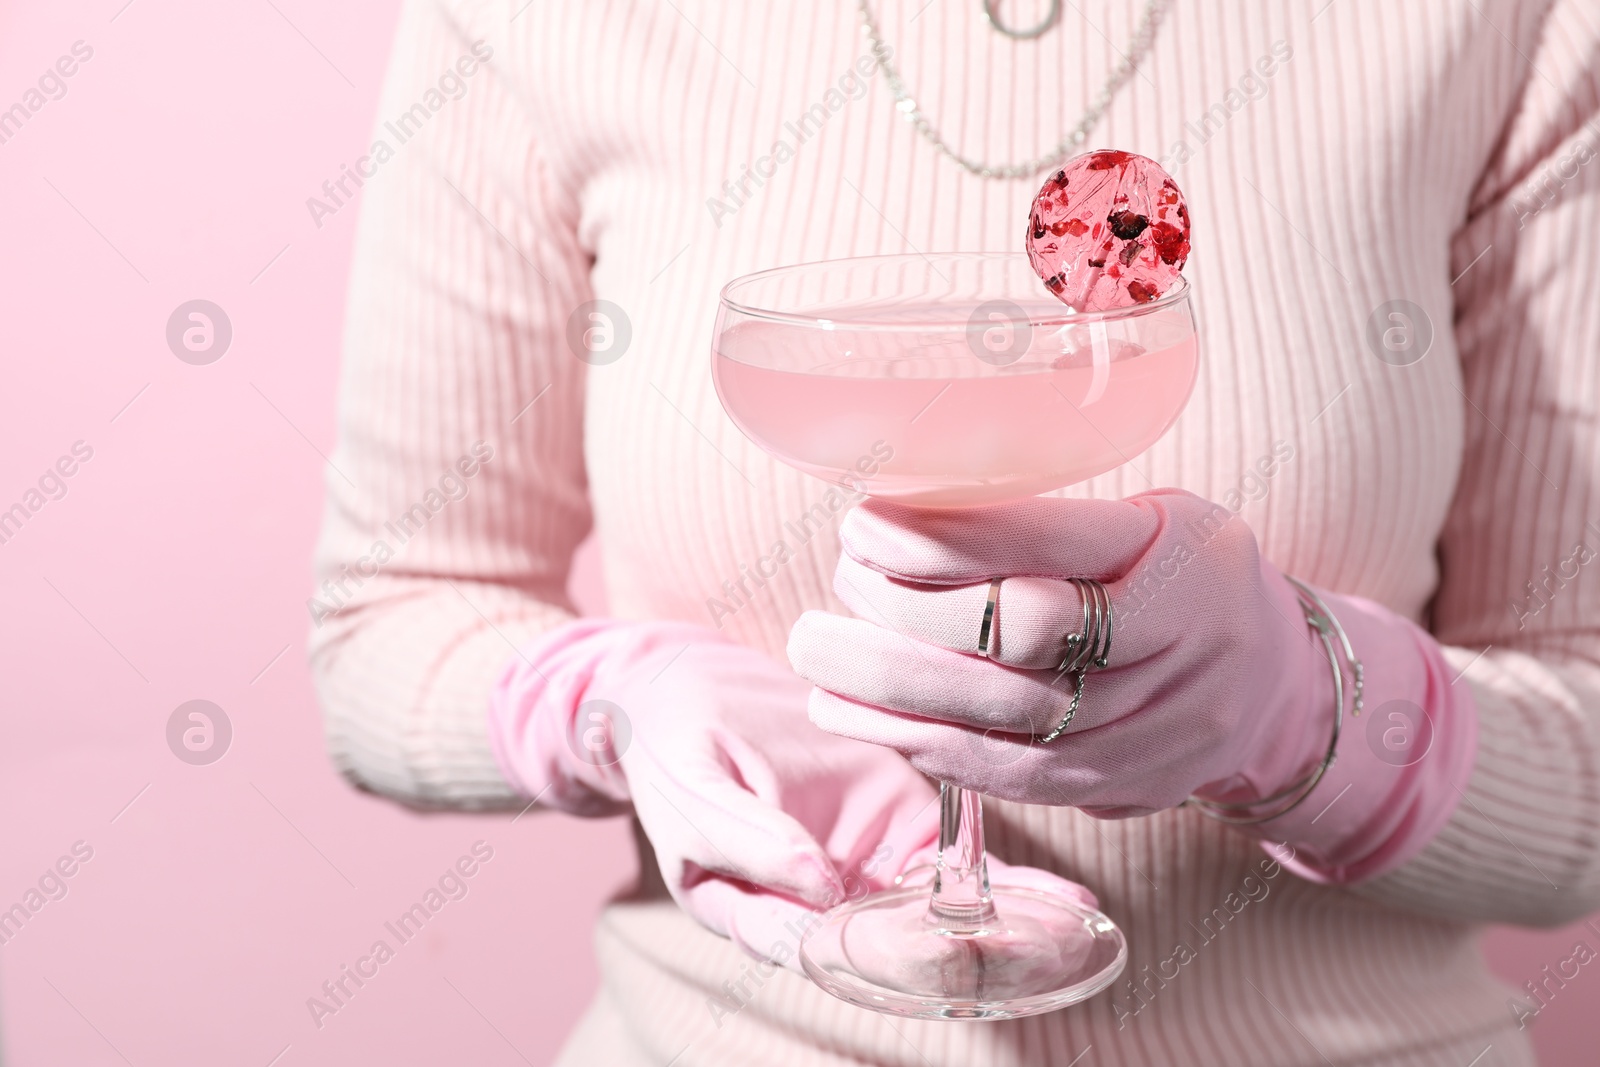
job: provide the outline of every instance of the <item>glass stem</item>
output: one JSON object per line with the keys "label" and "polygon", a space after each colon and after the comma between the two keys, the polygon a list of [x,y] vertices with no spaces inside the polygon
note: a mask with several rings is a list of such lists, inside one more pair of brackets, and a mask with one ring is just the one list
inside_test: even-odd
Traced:
{"label": "glass stem", "polygon": [[971,933],[988,926],[995,917],[987,871],[981,794],[941,782],[939,851],[928,918],[942,929],[952,933]]}

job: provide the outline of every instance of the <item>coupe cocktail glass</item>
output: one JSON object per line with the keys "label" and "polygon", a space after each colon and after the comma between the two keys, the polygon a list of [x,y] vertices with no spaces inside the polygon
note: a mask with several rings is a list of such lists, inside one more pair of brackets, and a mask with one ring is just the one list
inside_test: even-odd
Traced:
{"label": "coupe cocktail glass", "polygon": [[[856,258],[774,269],[737,279],[724,287],[714,336],[714,381],[724,409],[744,433],[767,453],[809,474],[905,505],[942,508],[996,503],[1048,492],[1109,471],[1143,452],[1172,425],[1188,400],[1197,375],[1197,340],[1186,282],[1152,302],[1103,312],[1076,313],[1047,292],[1023,254],[954,253]],[[943,1019],[1000,1019],[1051,1011],[1085,999],[1111,984],[1126,963],[1126,940],[1110,918],[1065,896],[988,883],[980,795],[945,783],[941,788],[939,855],[931,885],[903,886],[833,908],[801,943],[805,972],[830,994],[890,1014]],[[1076,620],[1061,620],[1064,638]]]}

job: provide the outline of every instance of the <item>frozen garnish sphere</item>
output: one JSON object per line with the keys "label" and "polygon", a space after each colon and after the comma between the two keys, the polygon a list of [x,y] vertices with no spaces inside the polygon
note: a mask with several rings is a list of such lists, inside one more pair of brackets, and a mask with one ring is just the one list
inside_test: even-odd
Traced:
{"label": "frozen garnish sphere", "polygon": [[1048,178],[1034,200],[1030,213],[1027,248],[1032,266],[1053,294],[1078,311],[1101,311],[1157,300],[1176,282],[1190,251],[1190,220],[1182,194],[1166,171],[1152,159],[1125,151],[1100,150],[1077,156]]}

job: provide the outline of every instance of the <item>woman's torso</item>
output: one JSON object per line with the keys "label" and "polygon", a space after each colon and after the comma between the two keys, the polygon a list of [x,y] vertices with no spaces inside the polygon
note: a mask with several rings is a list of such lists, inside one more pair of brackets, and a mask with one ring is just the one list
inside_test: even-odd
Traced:
{"label": "woman's torso", "polygon": [[[1171,484],[1236,507],[1285,572],[1421,619],[1436,582],[1435,542],[1458,478],[1464,432],[1450,283],[1472,254],[1451,244],[1521,84],[1521,61],[1489,22],[1531,17],[1505,1],[1480,14],[1465,0],[1400,5],[1338,0],[1328,5],[1176,0],[1140,70],[1119,92],[1085,146],[1117,146],[1163,160],[1187,195],[1195,230],[1189,275],[1201,329],[1201,376],[1185,416],[1149,453],[1066,494],[1117,497]],[[538,0],[513,21],[504,66],[529,101],[548,180],[573,199],[597,297],[621,308],[632,337],[621,358],[589,370],[585,451],[613,612],[699,621],[781,657],[790,624],[810,607],[845,611],[829,589],[837,545],[832,528],[802,541],[794,526],[830,489],[764,456],[724,416],[711,383],[710,343],[719,287],[741,273],[793,262],[908,251],[1019,250],[1035,180],[983,181],[942,158],[894,111],[882,73],[872,69],[854,3],[599,2],[559,5]],[[1470,928],[1387,910],[1346,892],[1261,873],[1257,845],[1188,811],[1102,823],[1071,810],[992,805],[993,849],[1088,884],[1131,938],[1125,978],[1093,1002],[1044,1018],[997,1025],[912,1024],[858,1013],[785,973],[764,981],[742,1011],[726,1011],[748,961],[656,899],[613,905],[599,934],[608,994],[643,1062],[740,1063],[1071,1064],[1226,1064],[1458,1062],[1494,1045],[1482,1064],[1526,1062],[1499,989],[1486,975]],[[1060,25],[1034,42],[1015,44],[983,25],[978,0],[876,0],[871,7],[915,98],[949,141],[969,155],[1000,164],[1044,154],[1075,124],[1126,49],[1142,3],[1066,4]],[[1393,325],[1394,300],[1420,307],[1432,345],[1416,363],[1368,341]],[[790,560],[759,586],[744,576],[782,540]]]}

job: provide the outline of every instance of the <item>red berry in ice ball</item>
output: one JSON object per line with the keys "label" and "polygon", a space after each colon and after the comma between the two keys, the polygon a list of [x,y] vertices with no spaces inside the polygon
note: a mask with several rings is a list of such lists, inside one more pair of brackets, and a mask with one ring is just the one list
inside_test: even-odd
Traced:
{"label": "red berry in ice ball", "polygon": [[1051,292],[1078,311],[1099,311],[1153,301],[1174,286],[1190,251],[1190,220],[1181,192],[1168,174],[1154,161],[1131,152],[1103,150],[1077,156],[1045,181],[1032,205],[1026,246],[1032,265]]}

